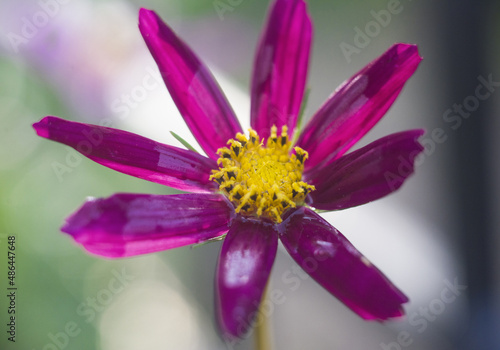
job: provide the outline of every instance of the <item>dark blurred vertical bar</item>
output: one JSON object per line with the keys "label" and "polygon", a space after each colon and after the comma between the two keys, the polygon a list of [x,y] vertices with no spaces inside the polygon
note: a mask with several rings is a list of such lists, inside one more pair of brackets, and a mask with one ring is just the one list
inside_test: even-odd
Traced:
{"label": "dark blurred vertical bar", "polygon": [[[493,223],[491,215],[492,192],[489,186],[492,182],[489,175],[487,139],[491,118],[488,114],[488,107],[498,92],[487,99],[479,101],[479,108],[470,112],[470,116],[462,118],[462,124],[452,137],[453,157],[452,181],[454,185],[456,223],[461,249],[465,263],[467,294],[469,298],[469,318],[466,322],[468,330],[463,336],[467,339],[460,339],[459,343],[462,349],[487,350],[498,349],[500,345],[495,340],[500,329],[494,329],[494,318],[492,305],[493,295]],[[435,33],[441,40],[444,56],[443,64],[447,78],[450,106],[463,104],[467,96],[475,96],[480,76],[487,80],[491,71],[487,66],[487,38],[489,11],[494,0],[446,0],[437,4],[440,14],[442,33]],[[500,78],[493,76],[493,81],[498,82]],[[464,116],[469,113],[464,107]],[[481,92],[486,91],[483,87]]]}

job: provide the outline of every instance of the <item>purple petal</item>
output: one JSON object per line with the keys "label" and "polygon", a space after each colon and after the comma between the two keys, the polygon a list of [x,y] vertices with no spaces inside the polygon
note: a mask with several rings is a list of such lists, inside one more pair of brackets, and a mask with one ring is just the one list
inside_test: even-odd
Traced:
{"label": "purple petal", "polygon": [[305,164],[306,172],[319,164],[338,158],[343,154],[375,125],[390,107],[402,89],[405,83],[414,72],[421,60],[415,45],[401,44],[395,44],[379,58],[368,65],[338,88],[313,117],[300,136],[297,145],[309,152],[309,159]]}
{"label": "purple petal", "polygon": [[277,249],[277,233],[273,225],[266,223],[237,217],[233,222],[223,244],[217,268],[216,283],[216,298],[219,322],[224,336],[228,338],[240,338],[245,334],[255,318],[275,257]]}
{"label": "purple petal", "polygon": [[236,133],[243,131],[223,93],[210,72],[206,67],[183,41],[178,38],[175,34],[161,19],[155,12],[141,8],[139,15],[139,29],[149,49],[159,68],[163,78],[172,98],[191,131],[210,158],[217,159],[216,150],[225,146],[228,140],[235,137]]}
{"label": "purple petal", "polygon": [[255,59],[251,93],[251,124],[261,137],[267,138],[270,133],[270,128],[275,124],[280,131],[282,125],[287,125],[289,129],[289,135],[293,134],[304,93],[312,38],[312,26],[304,1],[298,0],[277,0],[268,19],[267,26],[263,33]]}
{"label": "purple petal", "polygon": [[159,143],[135,134],[115,129],[69,121],[49,116],[32,125],[39,136],[68,145],[92,160],[117,171],[143,179],[168,186],[187,191],[207,192],[217,190],[217,184],[209,179],[212,170],[217,168],[216,162],[194,152]]}
{"label": "purple petal", "polygon": [[358,150],[343,156],[324,167],[312,169],[310,173],[310,178],[305,180],[316,186],[316,190],[310,193],[311,205],[317,209],[328,210],[343,209],[367,203],[380,198],[398,189],[403,183],[414,171],[415,159],[423,150],[423,146],[418,142],[418,138],[423,134],[424,130],[411,130],[390,135],[380,139]]}
{"label": "purple petal", "polygon": [[402,316],[404,312],[402,304],[408,301],[407,297],[400,291],[345,238],[341,233],[308,208],[302,207],[289,215],[280,226],[282,231],[280,238],[286,249],[298,264],[314,279],[327,290],[364,319],[383,320],[390,318]]}
{"label": "purple petal", "polygon": [[203,242],[220,236],[227,232],[231,218],[234,213],[232,206],[227,202],[223,196],[212,194],[149,195],[141,194],[127,194],[121,193],[102,199],[91,199],[67,219],[61,230],[69,234],[88,251],[101,256],[113,258],[133,256],[141,254],[150,253]]}

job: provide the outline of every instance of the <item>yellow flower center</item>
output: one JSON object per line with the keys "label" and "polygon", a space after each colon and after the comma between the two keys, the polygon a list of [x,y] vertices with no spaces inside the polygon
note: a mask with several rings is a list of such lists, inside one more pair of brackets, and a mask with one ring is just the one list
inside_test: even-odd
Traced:
{"label": "yellow flower center", "polygon": [[303,204],[307,193],[314,190],[314,187],[301,180],[305,161],[308,157],[308,153],[299,147],[294,147],[295,153],[290,153],[291,143],[287,134],[287,127],[283,125],[281,135],[277,137],[277,128],[273,126],[265,148],[257,133],[253,129],[249,129],[249,138],[239,132],[236,136],[236,140],[232,139],[228,141],[229,147],[220,148],[217,152],[220,157],[217,162],[220,170],[213,170],[210,179],[215,181],[219,184],[219,188],[235,206],[235,211],[245,216],[260,216],[268,218],[275,222],[280,223],[282,214],[288,209]]}

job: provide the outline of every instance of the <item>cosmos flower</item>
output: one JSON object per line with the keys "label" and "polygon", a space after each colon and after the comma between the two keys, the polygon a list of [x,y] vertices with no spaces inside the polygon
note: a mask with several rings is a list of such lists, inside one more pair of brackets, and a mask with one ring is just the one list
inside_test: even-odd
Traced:
{"label": "cosmos flower", "polygon": [[251,85],[251,128],[246,136],[229,104],[208,69],[198,58],[152,10],[140,9],[139,28],[158,66],[172,98],[206,155],[160,143],[125,131],[68,121],[48,116],[33,125],[38,135],[71,146],[92,160],[114,170],[191,193],[171,195],[116,194],[108,198],[89,200],[67,220],[62,229],[92,254],[111,258],[128,257],[224,238],[216,272],[216,300],[218,319],[224,335],[229,338],[243,337],[257,311],[275,258],[279,239],[293,258],[312,278],[364,319],[383,320],[404,315],[402,305],[409,300],[335,228],[318,215],[315,210],[339,210],[367,203],[396,191],[414,170],[414,160],[423,149],[418,140],[423,130],[411,130],[389,135],[352,152],[346,152],[378,122],[392,104],[421,61],[415,45],[396,44],[338,88],[299,133],[297,123],[305,88],[312,34],[311,22],[303,0],[277,0],[272,8],[257,51]]}

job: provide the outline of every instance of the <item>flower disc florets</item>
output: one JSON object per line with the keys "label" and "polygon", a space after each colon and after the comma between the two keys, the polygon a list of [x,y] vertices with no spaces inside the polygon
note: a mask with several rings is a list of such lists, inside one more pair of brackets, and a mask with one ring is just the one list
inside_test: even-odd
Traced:
{"label": "flower disc florets", "polygon": [[287,134],[287,127],[283,125],[281,135],[277,137],[277,128],[273,126],[265,148],[262,141],[254,129],[249,129],[249,138],[239,132],[236,136],[236,140],[232,139],[228,141],[229,147],[220,148],[217,152],[220,156],[217,162],[220,166],[219,170],[214,170],[210,178],[219,184],[219,188],[235,206],[235,211],[245,216],[262,216],[270,219],[278,223],[282,221],[281,216],[288,208],[294,208],[299,204],[303,204],[306,194],[316,188],[301,180],[305,161],[308,157],[308,153],[299,147],[294,147],[295,153],[290,154],[291,143]]}

